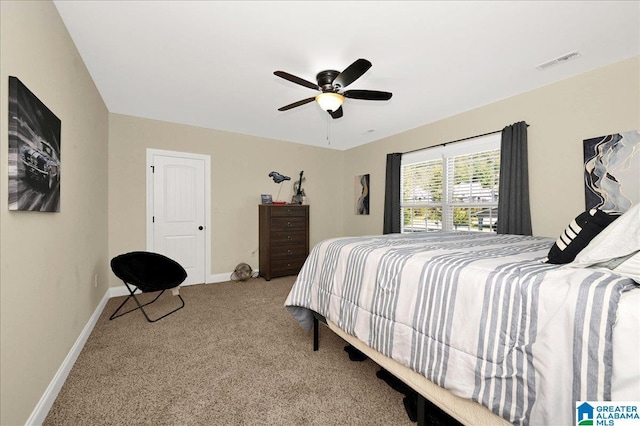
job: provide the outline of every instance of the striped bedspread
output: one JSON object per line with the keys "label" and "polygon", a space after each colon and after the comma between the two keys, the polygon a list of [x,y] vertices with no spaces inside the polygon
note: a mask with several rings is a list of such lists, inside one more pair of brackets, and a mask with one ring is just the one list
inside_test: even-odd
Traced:
{"label": "striped bedspread", "polygon": [[621,293],[635,288],[633,281],[600,270],[568,268],[542,263],[554,241],[548,238],[461,232],[436,232],[332,239],[321,242],[310,253],[285,303],[291,313],[306,330],[312,327],[312,309],[378,351],[411,368],[433,382],[459,396],[475,400],[513,424],[574,424],[575,400],[611,400],[612,353],[611,334]]}

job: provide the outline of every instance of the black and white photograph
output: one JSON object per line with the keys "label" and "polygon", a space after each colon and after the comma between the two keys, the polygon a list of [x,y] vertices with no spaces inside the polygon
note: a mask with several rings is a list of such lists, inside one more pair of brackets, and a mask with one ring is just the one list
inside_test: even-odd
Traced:
{"label": "black and white photograph", "polygon": [[60,212],[60,173],[61,167],[60,146],[61,122],[55,114],[44,105],[17,77],[9,76],[9,114],[8,167],[9,179],[8,202],[9,210],[26,211]]}

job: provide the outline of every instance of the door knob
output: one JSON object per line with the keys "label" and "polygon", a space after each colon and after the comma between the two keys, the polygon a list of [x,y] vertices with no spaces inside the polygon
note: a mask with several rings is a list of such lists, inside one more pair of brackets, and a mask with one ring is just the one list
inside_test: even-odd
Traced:
{"label": "door knob", "polygon": [[203,230],[204,229],[203,226],[199,226],[198,228],[199,230]]}

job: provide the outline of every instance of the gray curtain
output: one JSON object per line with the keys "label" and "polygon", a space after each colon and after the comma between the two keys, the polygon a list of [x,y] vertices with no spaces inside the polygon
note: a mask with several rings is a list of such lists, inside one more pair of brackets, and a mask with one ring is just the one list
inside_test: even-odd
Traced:
{"label": "gray curtain", "polygon": [[497,234],[503,234],[532,235],[529,195],[527,140],[527,125],[524,121],[505,127],[502,131],[499,188]]}
{"label": "gray curtain", "polygon": [[384,209],[384,217],[383,234],[395,233],[399,233],[401,229],[400,218],[400,181],[401,153],[392,153],[387,155],[386,164],[385,198]]}

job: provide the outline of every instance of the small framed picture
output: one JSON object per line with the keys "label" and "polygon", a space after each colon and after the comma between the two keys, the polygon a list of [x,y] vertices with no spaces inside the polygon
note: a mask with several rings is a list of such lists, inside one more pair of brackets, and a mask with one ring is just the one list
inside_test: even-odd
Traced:
{"label": "small framed picture", "polygon": [[272,204],[272,195],[270,194],[261,194],[261,200],[263,204]]}
{"label": "small framed picture", "polygon": [[355,183],[355,215],[369,215],[369,196],[370,174],[364,174],[356,176]]}

